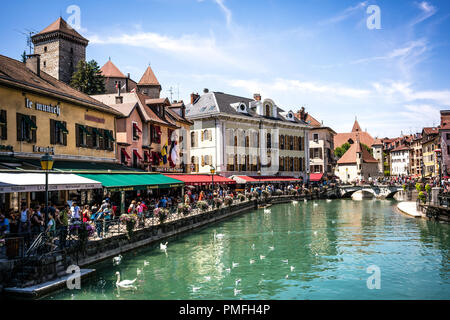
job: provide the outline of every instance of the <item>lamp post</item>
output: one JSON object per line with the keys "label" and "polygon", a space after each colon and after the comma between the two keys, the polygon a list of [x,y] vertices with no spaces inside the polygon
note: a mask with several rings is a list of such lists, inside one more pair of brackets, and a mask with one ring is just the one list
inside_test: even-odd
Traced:
{"label": "lamp post", "polygon": [[210,168],[211,166],[210,170],[212,177],[212,191],[214,195],[214,176],[216,171],[215,167],[211,165]]}
{"label": "lamp post", "polygon": [[54,161],[53,160],[52,155],[51,157],[48,152],[45,155],[41,157],[41,167],[45,172],[45,222],[45,226],[47,225],[48,221],[48,216],[49,212],[48,207],[48,173],[51,169],[52,171]]}

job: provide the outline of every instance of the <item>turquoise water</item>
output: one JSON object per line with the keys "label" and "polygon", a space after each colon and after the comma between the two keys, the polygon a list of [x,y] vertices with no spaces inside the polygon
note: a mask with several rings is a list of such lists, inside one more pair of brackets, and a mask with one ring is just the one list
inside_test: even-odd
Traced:
{"label": "turquoise water", "polygon": [[[159,244],[124,254],[120,266],[113,266],[112,259],[90,266],[98,271],[93,279],[83,284],[81,290],[67,290],[51,295],[47,299],[101,300],[106,299],[150,299],[154,300],[201,299],[258,299],[281,300],[302,299],[450,299],[450,225],[410,218],[394,211],[392,201],[368,200],[361,201],[335,200],[331,202],[319,201],[313,202],[273,206],[270,213],[256,210],[215,225],[170,239],[166,253],[159,248]],[[368,290],[367,280],[372,274],[367,273],[367,268],[372,265],[379,267],[381,289]],[[116,289],[116,271],[121,273],[122,279],[136,279],[136,290],[126,291]],[[214,231],[218,234],[223,234],[223,238],[214,238]],[[143,271],[137,276],[138,268]]]}

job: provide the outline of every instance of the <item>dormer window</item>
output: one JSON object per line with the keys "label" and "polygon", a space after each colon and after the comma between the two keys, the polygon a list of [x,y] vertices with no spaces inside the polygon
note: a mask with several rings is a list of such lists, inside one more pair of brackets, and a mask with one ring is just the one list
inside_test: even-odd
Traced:
{"label": "dormer window", "polygon": [[265,116],[267,117],[271,117],[271,107],[268,103],[266,106],[265,104]]}

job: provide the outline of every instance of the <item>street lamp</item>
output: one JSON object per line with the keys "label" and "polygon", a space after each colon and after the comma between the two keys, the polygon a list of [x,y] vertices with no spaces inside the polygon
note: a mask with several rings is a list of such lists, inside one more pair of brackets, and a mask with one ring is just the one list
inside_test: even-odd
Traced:
{"label": "street lamp", "polygon": [[51,169],[52,171],[54,161],[53,160],[52,155],[51,157],[48,152],[45,155],[41,157],[41,167],[45,172],[45,206],[46,210],[45,219],[45,228],[47,224],[48,220],[48,216],[49,212],[48,207],[48,173]]}
{"label": "street lamp", "polygon": [[216,171],[215,167],[211,165],[210,168],[211,166],[210,170],[212,177],[212,190],[214,194],[214,176]]}

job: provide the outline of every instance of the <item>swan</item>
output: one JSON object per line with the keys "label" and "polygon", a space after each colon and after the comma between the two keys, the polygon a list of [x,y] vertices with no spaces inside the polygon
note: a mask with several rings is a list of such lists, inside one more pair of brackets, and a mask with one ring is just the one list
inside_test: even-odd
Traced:
{"label": "swan", "polygon": [[287,264],[289,262],[287,258],[286,260],[282,260],[282,262]]}
{"label": "swan", "polygon": [[231,272],[231,268],[227,268],[226,270],[229,274]]}
{"label": "swan", "polygon": [[164,250],[163,251],[167,250],[167,248],[168,242],[167,242],[164,244],[161,243],[160,246],[160,250]]}
{"label": "swan", "polygon": [[271,209],[264,209],[264,213],[271,213]]}
{"label": "swan", "polygon": [[307,199],[304,199],[304,203],[307,203]]}
{"label": "swan", "polygon": [[289,277],[289,275],[287,275],[286,274],[285,279],[288,279]]}
{"label": "swan", "polygon": [[116,286],[122,289],[136,289],[135,285],[134,287],[133,285],[136,281],[138,279],[130,280],[124,280],[120,281],[120,273],[118,272],[116,272],[117,279],[116,284]]}
{"label": "swan", "polygon": [[235,296],[241,293],[241,290],[237,290],[235,287],[234,292],[234,294]]}
{"label": "swan", "polygon": [[148,266],[149,264],[149,262],[148,261],[144,261],[144,266]]}
{"label": "swan", "polygon": [[123,257],[121,256],[123,255],[120,255],[113,258],[113,264],[118,265],[121,263]]}
{"label": "swan", "polygon": [[314,235],[317,236],[318,232],[316,231],[314,231]]}
{"label": "swan", "polygon": [[240,265],[238,264],[240,263],[236,263],[232,262],[232,267],[235,268]]}
{"label": "swan", "polygon": [[193,287],[192,290],[194,293],[201,289],[201,287]]}
{"label": "swan", "polygon": [[255,262],[255,260],[251,259],[250,262],[250,264],[254,264]]}
{"label": "swan", "polygon": [[297,205],[298,203],[298,201],[292,201],[293,206],[294,205]]}
{"label": "swan", "polygon": [[252,244],[252,249],[255,250],[255,244]]}
{"label": "swan", "polygon": [[295,267],[291,266],[290,269],[292,273],[295,269]]}
{"label": "swan", "polygon": [[331,199],[327,199],[327,200],[325,201],[329,203],[333,201]]}
{"label": "swan", "polygon": [[265,256],[261,255],[260,256],[260,260],[266,259],[265,258]]}
{"label": "swan", "polygon": [[205,276],[205,280],[208,281],[212,280],[211,279],[211,277],[209,276]]}
{"label": "swan", "polygon": [[314,207],[317,207],[319,205],[316,203],[314,203]]}
{"label": "swan", "polygon": [[269,246],[269,250],[272,251],[276,250],[275,249],[275,247],[273,246]]}
{"label": "swan", "polygon": [[138,268],[137,269],[137,276],[139,276],[142,272],[142,270]]}
{"label": "swan", "polygon": [[235,282],[235,284],[236,286],[240,284],[241,283],[241,279],[237,279]]}
{"label": "swan", "polygon": [[223,234],[216,234],[216,230],[214,230],[214,238],[217,239],[223,239],[225,235]]}

